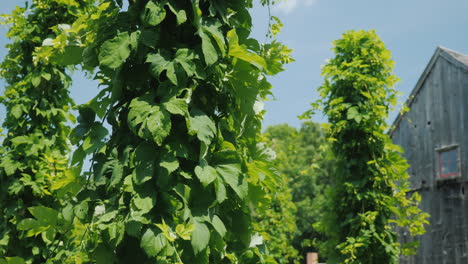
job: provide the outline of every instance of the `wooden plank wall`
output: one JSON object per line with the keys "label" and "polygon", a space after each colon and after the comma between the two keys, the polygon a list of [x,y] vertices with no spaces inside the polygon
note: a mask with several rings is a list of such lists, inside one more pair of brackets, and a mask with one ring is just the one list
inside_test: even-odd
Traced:
{"label": "wooden plank wall", "polygon": [[[432,216],[426,234],[418,238],[420,245],[417,256],[402,257],[400,263],[405,264],[468,264],[468,144],[468,71],[459,65],[453,63],[443,55],[440,55],[412,104],[409,111],[404,117],[393,133],[392,138],[395,143],[402,146],[405,150],[405,155],[411,166],[409,170],[412,190],[419,192],[422,197],[421,208]],[[435,149],[458,143],[460,151],[462,179],[447,181],[436,181],[438,156]],[[408,236],[401,232],[400,239],[408,242]]]}

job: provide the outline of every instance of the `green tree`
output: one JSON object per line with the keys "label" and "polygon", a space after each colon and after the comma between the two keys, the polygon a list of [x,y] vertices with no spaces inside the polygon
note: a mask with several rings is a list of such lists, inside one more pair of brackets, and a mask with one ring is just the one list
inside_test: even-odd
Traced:
{"label": "green tree", "polygon": [[[279,263],[299,263],[299,257],[298,252],[291,244],[294,237],[297,231],[295,215],[297,213],[297,209],[292,200],[291,190],[289,186],[289,180],[284,173],[279,172],[280,179],[278,187],[273,190],[268,190],[267,194],[269,201],[260,212],[255,214],[254,229],[260,233],[265,238],[265,243],[269,250],[269,255],[273,257]],[[277,154],[274,152],[271,154],[276,166],[278,163]],[[264,140],[272,147],[269,139],[264,134]]]}
{"label": "green tree", "polygon": [[393,144],[385,132],[388,127],[385,122],[389,111],[396,103],[396,92],[393,86],[397,79],[392,72],[393,64],[390,53],[374,31],[347,31],[340,40],[334,42],[335,57],[326,64],[322,72],[325,77],[325,82],[319,89],[322,99],[313,106],[322,107],[328,117],[329,125],[327,132],[328,138],[332,143],[332,150],[336,159],[336,171],[333,175],[331,187],[327,191],[327,204],[322,208],[326,211],[319,226],[329,238],[324,245],[330,263],[398,263],[398,258],[401,253],[407,254],[414,250],[415,244],[403,246],[403,250],[397,241],[396,226],[407,228],[412,235],[425,233],[424,225],[428,216],[417,208],[420,198],[416,193],[408,197],[409,186],[406,161],[401,155],[401,149]]}
{"label": "green tree", "polygon": [[333,160],[328,149],[328,145],[323,131],[318,124],[309,121],[303,123],[299,130],[286,124],[271,126],[267,128],[264,134],[268,145],[276,152],[275,166],[282,177],[283,184],[273,195],[271,209],[267,211],[265,215],[259,217],[262,221],[258,225],[264,226],[263,231],[271,241],[267,240],[267,244],[280,263],[296,263],[309,252],[317,251],[316,244],[321,241],[323,236],[316,231],[312,224],[318,221],[321,211],[324,190],[329,181]]}
{"label": "green tree", "polygon": [[[72,11],[68,5],[62,4],[58,1],[34,0],[29,7],[23,8],[17,7],[10,16],[5,16],[4,24],[12,24],[7,36],[13,41],[7,47],[9,51],[0,67],[1,75],[7,84],[4,95],[0,98],[0,102],[6,107],[7,112],[3,127],[7,134],[3,140],[0,161],[0,263],[45,263],[53,254],[53,249],[61,242],[60,235],[66,231],[69,223],[60,212],[67,195],[76,191],[78,185],[73,186],[67,185],[68,189],[58,190],[65,179],[75,183],[74,175],[67,171],[68,158],[70,150],[68,136],[70,129],[67,122],[74,121],[74,117],[68,112],[74,104],[67,89],[71,85],[71,80],[64,67],[52,62],[40,63],[35,61],[35,49],[43,45],[43,40],[53,33],[52,27],[62,24],[71,23],[75,18],[76,11]],[[82,7],[77,4],[74,9]]]}
{"label": "green tree", "polygon": [[[271,86],[266,77],[283,71],[282,65],[290,61],[290,50],[276,41],[262,45],[249,37],[252,26],[248,8],[252,7],[252,1],[174,1],[128,1],[128,10],[124,10],[122,1],[103,1],[93,15],[77,20],[70,29],[54,39],[54,47],[66,47],[67,43],[81,43],[84,48],[81,62],[86,69],[98,68],[96,76],[103,88],[93,100],[79,107],[79,125],[72,131],[72,142],[77,145],[71,165],[81,168],[86,155],[92,156],[92,171],[85,186],[76,199],[74,228],[70,238],[70,248],[80,248],[91,261],[100,263],[273,263],[273,259],[264,254],[261,237],[252,230],[251,214],[253,207],[269,202],[265,192],[276,187],[278,177],[272,170],[267,150],[259,142],[263,112],[260,105],[270,93]],[[41,48],[40,59],[54,58],[56,54],[53,48]],[[272,24],[271,35],[277,33],[277,26]],[[104,121],[110,125],[111,133],[104,126]]]}

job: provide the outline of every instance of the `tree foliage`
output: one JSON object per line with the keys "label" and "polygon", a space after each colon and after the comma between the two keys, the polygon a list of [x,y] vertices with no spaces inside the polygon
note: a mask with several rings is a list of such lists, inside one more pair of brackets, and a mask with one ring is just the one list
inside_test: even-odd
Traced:
{"label": "tree foliage", "polygon": [[323,236],[313,226],[319,219],[322,209],[325,188],[328,184],[332,171],[333,160],[323,131],[318,124],[308,121],[303,123],[299,130],[286,124],[271,126],[267,128],[264,134],[267,143],[276,153],[275,165],[282,177],[282,186],[272,194],[271,209],[259,217],[260,221],[257,225],[262,226],[271,254],[281,263],[299,263],[300,259],[306,256],[307,252],[317,251],[316,244],[323,241]]}
{"label": "tree foliage", "polygon": [[336,171],[333,175],[332,184],[327,193],[327,205],[322,206],[326,211],[319,226],[329,238],[324,246],[331,263],[398,263],[398,258],[401,253],[407,254],[412,252],[417,245],[412,244],[401,246],[396,240],[395,226],[407,228],[412,235],[425,233],[424,226],[427,222],[427,214],[418,209],[420,198],[417,193],[410,195],[406,161],[401,155],[401,148],[392,144],[389,136],[385,133],[387,126],[385,122],[389,111],[396,103],[396,92],[393,86],[397,79],[392,72],[393,64],[389,52],[374,31],[349,31],[340,39],[334,42],[335,57],[326,64],[322,72],[325,77],[325,83],[319,88],[322,99],[316,103],[315,107],[322,106],[330,122],[327,132],[336,161]]}
{"label": "tree foliage", "polygon": [[[68,65],[79,64],[89,71],[95,70],[102,89],[98,95],[87,104],[79,106],[78,124],[69,136],[75,148],[69,171],[80,172],[87,157],[91,158],[91,173],[83,172],[89,178],[75,199],[67,215],[73,224],[64,242],[59,245],[51,262],[65,263],[274,263],[274,259],[266,255],[261,237],[252,230],[251,209],[267,202],[266,191],[276,187],[278,176],[271,167],[269,151],[259,142],[263,111],[262,102],[270,93],[271,86],[266,77],[283,71],[282,65],[291,61],[289,49],[274,40],[268,44],[261,44],[249,37],[252,26],[248,8],[252,7],[252,1],[190,1],[184,2],[172,0],[158,1],[147,0],[129,1],[126,8],[121,1],[102,0],[96,5],[82,9],[78,17],[66,26],[56,27],[51,36],[43,36],[44,46],[36,50],[34,60],[39,63],[54,62]],[[29,221],[40,221],[41,216],[33,214]],[[65,4],[79,9],[75,1],[71,0]],[[25,232],[32,232],[30,228],[25,227]]]}
{"label": "tree foliage", "polygon": [[[297,213],[297,209],[292,200],[291,190],[289,186],[289,179],[279,171],[281,178],[279,182],[279,186],[275,189],[267,192],[268,197],[270,202],[265,205],[265,209],[255,214],[254,229],[260,233],[265,239],[265,243],[268,247],[270,256],[274,257],[278,263],[298,263],[298,251],[293,247],[291,245],[292,240],[296,233],[296,229],[295,214]],[[269,146],[273,148],[269,139],[264,135],[264,139]],[[276,153],[272,154],[275,158],[275,165],[278,160],[276,149]]]}

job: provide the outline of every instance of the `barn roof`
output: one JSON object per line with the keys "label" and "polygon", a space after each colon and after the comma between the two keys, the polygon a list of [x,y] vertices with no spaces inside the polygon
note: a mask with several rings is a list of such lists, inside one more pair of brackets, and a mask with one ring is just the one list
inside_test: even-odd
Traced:
{"label": "barn roof", "polygon": [[[445,54],[449,55],[452,59],[456,60],[451,62],[457,63],[461,63],[462,64],[461,66],[468,69],[468,55],[463,54],[453,50],[443,47],[439,46],[438,49],[441,49],[444,53]],[[446,58],[449,59],[450,61],[450,58]]]}
{"label": "barn roof", "polygon": [[[413,89],[406,102],[406,106],[411,107],[411,106],[419,92],[423,86],[426,79],[431,72],[437,60],[441,57],[445,59],[453,65],[464,69],[468,72],[468,55],[463,54],[453,50],[440,46],[438,46],[435,51],[428,64],[420,77],[416,85]],[[404,116],[404,114],[399,113],[392,125],[388,133],[391,137],[395,130],[399,125],[401,121]]]}

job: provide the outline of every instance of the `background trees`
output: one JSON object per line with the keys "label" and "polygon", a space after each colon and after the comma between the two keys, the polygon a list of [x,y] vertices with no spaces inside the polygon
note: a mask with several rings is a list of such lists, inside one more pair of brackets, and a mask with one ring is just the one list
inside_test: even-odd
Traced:
{"label": "background trees", "polygon": [[318,124],[309,121],[303,123],[301,127],[297,129],[286,124],[271,126],[266,129],[264,136],[267,143],[276,153],[276,158],[274,164],[282,178],[280,188],[270,194],[272,198],[271,210],[267,210],[265,214],[257,217],[261,220],[258,224],[265,235],[270,251],[280,263],[300,263],[300,258],[305,256],[307,252],[317,251],[317,243],[322,241],[323,237],[313,226],[318,220],[323,210],[322,206],[324,190],[329,183],[329,178],[332,171],[333,159],[329,151],[324,132]]}

